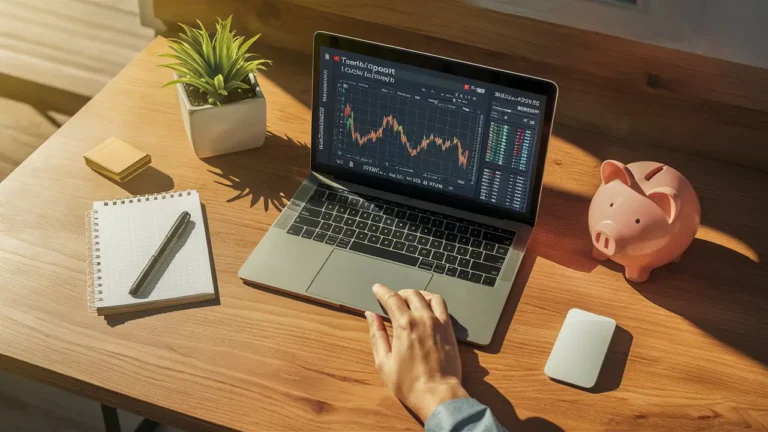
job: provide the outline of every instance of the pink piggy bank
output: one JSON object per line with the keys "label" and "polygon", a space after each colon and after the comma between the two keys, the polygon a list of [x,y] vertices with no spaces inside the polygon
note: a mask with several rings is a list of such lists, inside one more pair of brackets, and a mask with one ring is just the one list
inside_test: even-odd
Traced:
{"label": "pink piggy bank", "polygon": [[696,235],[700,222],[700,206],[698,198],[690,182],[677,171],[665,165],[654,162],[638,162],[627,165],[608,159],[601,166],[602,183],[592,199],[589,210],[589,227],[593,245],[593,257],[601,261],[609,258],[625,267],[625,277],[632,282],[643,282],[647,280],[651,270],[670,262],[677,262]]}

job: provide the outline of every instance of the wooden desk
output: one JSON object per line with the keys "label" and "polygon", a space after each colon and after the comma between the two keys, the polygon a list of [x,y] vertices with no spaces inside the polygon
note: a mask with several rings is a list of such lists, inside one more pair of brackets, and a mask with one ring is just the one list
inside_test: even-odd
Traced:
{"label": "wooden desk", "polygon": [[[419,426],[384,387],[373,366],[363,319],[244,285],[235,274],[309,170],[309,57],[272,52],[276,65],[261,79],[268,102],[269,137],[262,149],[200,161],[194,156],[185,137],[174,88],[159,89],[171,73],[156,67],[167,42],[158,38],[97,96],[0,185],[0,367],[172,425],[188,429],[315,430],[420,430]],[[492,345],[484,350],[462,345],[466,384],[471,394],[490,406],[509,430],[729,430],[768,427],[768,268],[768,232],[761,223],[768,211],[768,175],[762,172],[639,145],[630,149],[604,136],[557,125],[548,160],[539,223]],[[173,189],[198,189],[206,208],[221,304],[105,319],[86,313],[84,215],[94,200]],[[602,158],[663,160],[689,176],[701,196],[705,227],[680,264],[656,270],[646,285],[629,284],[613,265],[602,266],[590,258],[586,219],[589,197],[599,183],[598,165]],[[622,328],[610,351],[596,390],[587,392],[551,382],[542,371],[565,314],[573,306],[613,317]],[[125,185],[114,185],[85,166],[81,154],[111,136],[117,136],[152,154],[154,168]]]}

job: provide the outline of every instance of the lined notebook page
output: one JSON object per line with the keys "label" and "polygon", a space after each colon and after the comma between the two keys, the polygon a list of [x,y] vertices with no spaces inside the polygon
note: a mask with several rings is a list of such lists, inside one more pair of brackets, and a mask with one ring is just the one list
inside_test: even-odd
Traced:
{"label": "lined notebook page", "polygon": [[[93,203],[98,223],[100,246],[100,256],[98,260],[102,285],[101,301],[96,303],[97,309],[134,305],[209,294],[213,297],[214,291],[209,254],[199,195],[195,190]],[[181,212],[187,210],[191,216],[190,222],[149,283],[146,298],[134,298],[127,292],[160,244]]]}

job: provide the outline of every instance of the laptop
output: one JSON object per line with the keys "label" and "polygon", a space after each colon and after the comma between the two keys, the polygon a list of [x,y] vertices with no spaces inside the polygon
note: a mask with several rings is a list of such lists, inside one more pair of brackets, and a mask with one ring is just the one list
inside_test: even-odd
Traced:
{"label": "laptop", "polygon": [[426,290],[444,296],[453,320],[458,339],[482,346],[490,343],[536,221],[548,141],[550,137],[558,90],[552,81],[319,31],[314,37],[311,155],[311,172],[239,271],[241,280],[356,312],[367,310],[385,314],[370,288],[379,282],[395,290],[408,289]]}

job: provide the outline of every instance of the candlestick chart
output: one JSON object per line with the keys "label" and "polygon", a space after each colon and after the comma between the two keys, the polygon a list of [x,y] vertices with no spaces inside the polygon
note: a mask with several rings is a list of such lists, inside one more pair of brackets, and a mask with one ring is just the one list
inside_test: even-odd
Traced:
{"label": "candlestick chart", "polygon": [[473,167],[478,156],[479,140],[477,136],[479,115],[456,108],[441,106],[433,101],[416,99],[406,95],[376,91],[356,86],[348,86],[340,95],[337,107],[340,123],[337,151],[346,156],[356,156],[368,162],[407,169],[413,172],[429,173],[433,176],[474,182]]}

